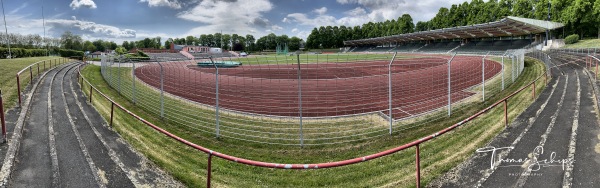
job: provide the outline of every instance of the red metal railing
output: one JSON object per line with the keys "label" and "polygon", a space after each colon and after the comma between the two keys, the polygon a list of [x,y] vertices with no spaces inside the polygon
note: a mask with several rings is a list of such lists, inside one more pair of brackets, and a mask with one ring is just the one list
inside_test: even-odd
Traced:
{"label": "red metal railing", "polygon": [[[48,68],[52,68],[52,64],[53,60],[56,67],[60,62],[61,64],[67,62],[67,59],[63,58],[57,58],[59,59],[55,59],[39,61],[28,66],[22,69],[16,73],[17,88],[18,104],[20,107],[22,102],[21,85],[21,80],[20,78],[21,74],[28,70],[30,82],[32,81],[34,76],[33,73],[33,67],[36,66],[37,72],[36,76],[40,74],[40,64],[43,64],[43,71],[46,71],[46,61],[50,64]],[[6,126],[4,114],[4,106],[3,102],[2,93],[0,90],[0,122],[1,120],[3,142],[7,142]]]}
{"label": "red metal railing", "polygon": [[211,167],[212,155],[230,161],[253,166],[269,168],[286,169],[317,169],[330,168],[354,164],[363,162],[389,155],[415,146],[416,152],[416,185],[420,188],[420,150],[419,145],[435,138],[471,121],[504,102],[504,114],[505,126],[508,126],[508,100],[531,86],[532,90],[532,94],[535,98],[535,82],[543,77],[546,85],[548,72],[544,70],[543,75],[538,76],[536,79],[500,100],[471,116],[455,124],[435,133],[394,148],[369,155],[346,160],[332,162],[311,164],[286,164],[266,162],[251,160],[237,157],[217,152],[199,145],[195,144],[173,134],[157,126],[128,110],[100,91],[82,76],[80,70],[78,72],[81,79],[80,85],[83,89],[84,82],[90,85],[90,91],[89,100],[92,101],[92,91],[95,91],[111,103],[110,124],[112,125],[113,114],[115,106],[128,114],[161,133],[175,140],[193,148],[208,154],[207,177],[207,187],[210,187],[211,179]]}
{"label": "red metal railing", "polygon": [[43,71],[46,71],[46,62],[50,63],[48,68],[52,68],[54,64],[54,66],[58,66],[60,64],[58,63],[63,64],[67,62],[67,58],[57,58],[59,59],[54,59],[41,61],[34,63],[24,68],[18,72],[16,74],[17,86],[18,104],[20,107],[22,102],[21,87],[21,82],[20,78],[21,74],[28,70],[29,74],[30,81],[33,80],[33,70],[32,70],[34,66],[37,66],[37,75],[39,75],[40,71],[40,64],[43,64]]}

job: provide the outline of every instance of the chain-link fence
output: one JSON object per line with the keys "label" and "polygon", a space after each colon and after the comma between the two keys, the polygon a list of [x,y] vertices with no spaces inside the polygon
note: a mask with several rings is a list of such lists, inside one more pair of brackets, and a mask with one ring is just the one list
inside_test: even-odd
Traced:
{"label": "chain-link fence", "polygon": [[315,54],[239,57],[200,58],[193,60],[175,58],[171,56],[155,57],[151,61],[135,62],[119,56],[102,56],[101,71],[105,80],[124,97],[149,113],[168,121],[201,133],[225,139],[233,139],[258,143],[285,145],[320,145],[360,141],[397,133],[405,129],[445,119],[449,116],[487,101],[516,81],[524,69],[525,49],[481,54],[414,54],[410,53],[356,54]]}

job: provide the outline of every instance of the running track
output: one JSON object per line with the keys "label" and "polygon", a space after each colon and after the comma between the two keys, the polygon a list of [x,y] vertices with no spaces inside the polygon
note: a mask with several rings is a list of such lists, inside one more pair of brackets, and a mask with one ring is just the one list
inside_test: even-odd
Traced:
{"label": "running track", "polygon": [[[302,116],[307,117],[337,116],[376,112],[388,113],[388,61],[365,62],[302,64]],[[298,64],[277,64],[273,65],[245,65],[235,68],[219,68],[219,107],[244,112],[280,116],[298,116]],[[447,105],[448,57],[439,57],[404,59],[394,61],[392,68],[393,118],[398,119],[424,113]],[[166,92],[197,102],[215,106],[215,68],[196,67],[194,62],[169,62],[162,64],[165,76],[164,87]],[[477,56],[457,56],[452,63],[451,70],[452,102],[460,101],[475,94],[466,90],[480,84],[482,79],[482,58]],[[156,88],[160,88],[160,68],[157,63],[136,68],[135,75],[144,82]],[[485,70],[486,81],[502,70],[501,64],[486,59]]]}

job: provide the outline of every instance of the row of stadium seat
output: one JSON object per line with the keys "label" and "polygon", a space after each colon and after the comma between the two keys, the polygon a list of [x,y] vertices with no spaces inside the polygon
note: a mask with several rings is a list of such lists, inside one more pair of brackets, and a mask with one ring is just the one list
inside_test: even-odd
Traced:
{"label": "row of stadium seat", "polygon": [[360,46],[349,49],[348,52],[392,52],[396,51],[401,52],[415,52],[438,53],[456,52],[463,53],[483,53],[489,51],[505,51],[511,49],[519,49],[524,48],[531,44],[531,39],[518,39],[516,40],[500,40],[492,41],[488,40],[476,41],[472,41],[468,43],[461,46],[461,42],[457,41],[445,42],[437,42],[426,45],[423,43],[407,43],[393,47]]}

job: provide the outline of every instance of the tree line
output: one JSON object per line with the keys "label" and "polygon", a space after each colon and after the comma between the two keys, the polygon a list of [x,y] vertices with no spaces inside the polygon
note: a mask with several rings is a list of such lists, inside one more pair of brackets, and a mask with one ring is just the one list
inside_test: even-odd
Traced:
{"label": "tree line", "polygon": [[[415,25],[410,14],[405,14],[395,20],[387,20],[383,22],[372,22],[366,23],[361,26],[348,27],[346,26],[322,26],[318,28],[314,28],[307,39],[307,47],[312,48],[337,48],[343,46],[343,41],[387,36],[452,27],[478,24],[497,21],[507,16],[512,16],[543,20],[547,20],[549,11],[552,21],[559,22],[565,24],[563,30],[553,32],[553,35],[562,38],[571,34],[577,34],[583,37],[596,37],[600,38],[600,0],[490,0],[486,2],[482,0],[472,0],[472,1],[453,5],[449,8],[443,7],[439,9],[435,17],[428,21],[419,21]],[[550,2],[550,11],[547,10]]]}
{"label": "tree line", "polygon": [[137,41],[124,41],[121,46],[128,50],[140,48],[169,49],[171,44],[182,45],[217,47],[227,50],[240,51],[252,51],[275,50],[277,45],[281,44],[283,47],[286,43],[291,51],[299,50],[304,43],[303,39],[294,36],[290,38],[286,35],[282,35],[278,36],[273,33],[262,37],[257,40],[254,36],[249,34],[245,35],[216,33],[214,34],[202,34],[197,37],[193,36],[189,36],[182,38],[168,38],[162,46],[160,37],[151,38],[147,38]]}

